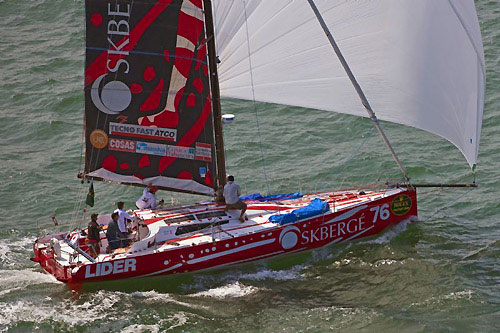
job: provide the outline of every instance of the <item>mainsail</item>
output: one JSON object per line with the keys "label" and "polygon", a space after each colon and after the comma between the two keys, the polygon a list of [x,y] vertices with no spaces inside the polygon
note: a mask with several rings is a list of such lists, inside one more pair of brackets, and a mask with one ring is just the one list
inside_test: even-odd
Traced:
{"label": "mainsail", "polygon": [[[441,136],[453,143],[463,154],[471,166],[476,163],[482,119],[485,84],[485,67],[480,29],[473,0],[373,0],[369,1],[317,0],[315,2],[379,119],[415,127]],[[268,102],[332,111],[366,117],[367,115],[337,58],[333,56],[329,43],[307,1],[273,0],[237,0],[233,1],[218,1],[214,5],[218,53],[221,60],[219,75],[222,96]]]}
{"label": "mainsail", "polygon": [[213,121],[207,58],[206,38],[201,0],[166,0],[116,1],[86,0],[85,119],[86,152],[85,157],[85,177],[141,185],[152,184],[164,189],[201,194],[212,195],[216,186],[216,174]]}

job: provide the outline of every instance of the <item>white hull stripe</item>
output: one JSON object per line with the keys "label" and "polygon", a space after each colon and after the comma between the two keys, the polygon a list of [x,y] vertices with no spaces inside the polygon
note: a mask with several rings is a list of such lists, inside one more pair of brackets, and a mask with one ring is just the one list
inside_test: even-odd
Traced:
{"label": "white hull stripe", "polygon": [[223,264],[215,266],[213,267],[217,267],[217,268],[225,266],[229,266],[242,263],[251,261],[261,259],[268,257],[271,257],[282,253],[285,251],[281,250],[283,251],[279,251],[266,254],[250,258],[236,261]]}
{"label": "white hull stripe", "polygon": [[372,226],[366,229],[365,229],[358,233],[346,239],[345,240],[345,241],[350,240],[368,231],[374,227],[376,225],[372,225]]}
{"label": "white hull stripe", "polygon": [[333,219],[323,223],[323,224],[327,224],[344,220],[349,218],[356,214],[358,212],[368,207],[367,205],[362,205],[336,217]]}
{"label": "white hull stripe", "polygon": [[138,277],[142,277],[156,275],[165,272],[173,270],[182,266],[182,265],[183,264],[179,263],[177,264],[165,269],[151,273],[146,274],[138,276]]}
{"label": "white hull stripe", "polygon": [[334,244],[339,242],[342,241],[342,237],[338,237],[340,238],[337,238],[331,241],[326,244],[325,245],[325,246],[328,245]]}
{"label": "white hull stripe", "polygon": [[271,239],[265,240],[246,245],[233,249],[217,253],[212,254],[202,257],[190,260],[187,261],[188,264],[194,264],[212,259],[238,252],[268,244],[272,243],[277,239],[273,238]]}

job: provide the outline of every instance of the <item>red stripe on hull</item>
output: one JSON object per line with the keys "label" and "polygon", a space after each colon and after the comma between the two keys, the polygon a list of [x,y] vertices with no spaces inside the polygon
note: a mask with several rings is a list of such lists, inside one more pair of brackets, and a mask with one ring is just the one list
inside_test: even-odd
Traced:
{"label": "red stripe on hull", "polygon": [[[409,218],[417,216],[416,191],[404,191],[396,194],[337,212],[273,228],[259,232],[229,239],[206,243],[144,255],[132,256],[94,264],[83,265],[68,281],[77,283],[91,281],[98,281],[190,272],[261,259],[283,254],[305,251],[331,244],[336,244],[377,234],[389,227]],[[54,269],[46,269],[51,275]]]}

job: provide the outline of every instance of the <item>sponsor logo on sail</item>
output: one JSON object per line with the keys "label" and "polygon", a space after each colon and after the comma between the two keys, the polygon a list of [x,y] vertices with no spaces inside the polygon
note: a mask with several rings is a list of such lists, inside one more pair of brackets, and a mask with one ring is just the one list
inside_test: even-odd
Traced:
{"label": "sponsor logo on sail", "polygon": [[136,153],[147,154],[151,155],[166,156],[167,154],[167,146],[162,144],[158,144],[145,142],[136,142]]}
{"label": "sponsor logo on sail", "polygon": [[411,199],[408,195],[404,194],[402,194],[394,198],[391,204],[391,211],[396,215],[403,215],[407,213],[411,208],[412,207],[412,203]]}
{"label": "sponsor logo on sail", "polygon": [[168,128],[162,128],[129,124],[115,123],[111,122],[109,125],[109,134],[124,136],[128,136],[145,138],[163,140],[172,141],[176,141],[177,130]]}
{"label": "sponsor logo on sail", "polygon": [[129,87],[123,81],[114,80],[101,85],[101,83],[109,73],[114,73],[113,77],[117,78],[117,74],[128,74],[130,69],[130,65],[127,59],[129,52],[126,47],[129,43],[130,27],[129,23],[131,10],[131,4],[126,5],[115,3],[108,3],[108,16],[109,18],[107,26],[107,41],[109,45],[107,52],[106,68],[108,73],[102,75],[97,78],[92,85],[90,95],[95,106],[102,112],[113,115],[118,114],[127,108],[131,104],[132,95]]}
{"label": "sponsor logo on sail", "polygon": [[136,151],[136,146],[135,142],[136,141],[120,139],[112,138],[109,140],[109,144],[108,146],[109,150],[111,150],[129,152],[135,153]]}
{"label": "sponsor logo on sail", "polygon": [[90,135],[90,143],[96,148],[101,149],[105,147],[108,143],[108,137],[104,131],[99,129],[95,129],[97,130],[92,131]]}
{"label": "sponsor logo on sail", "polygon": [[208,169],[204,167],[200,167],[199,170],[200,176],[201,178],[205,178],[206,176],[207,170]]}
{"label": "sponsor logo on sail", "polygon": [[211,146],[210,144],[196,142],[195,147],[195,157],[193,157],[197,160],[208,161],[212,161]]}
{"label": "sponsor logo on sail", "polygon": [[195,155],[195,148],[191,147],[173,146],[168,146],[168,149],[167,156],[172,157],[180,158],[189,159],[193,160]]}

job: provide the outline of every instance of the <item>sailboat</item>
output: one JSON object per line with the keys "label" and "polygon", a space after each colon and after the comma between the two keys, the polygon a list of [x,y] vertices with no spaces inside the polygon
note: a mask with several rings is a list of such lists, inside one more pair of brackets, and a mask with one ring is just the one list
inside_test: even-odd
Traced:
{"label": "sailboat", "polygon": [[[379,119],[422,129],[447,139],[459,149],[474,170],[477,158],[484,100],[485,70],[480,29],[473,1],[420,0],[416,1],[385,0],[371,1],[317,0],[238,0],[230,1],[190,0],[86,0],[85,111],[85,169],[78,176],[84,180],[102,181],[142,187],[150,185],[169,191],[205,195],[215,199],[195,204],[135,210],[136,222],[145,232],[134,232],[130,246],[114,251],[107,251],[106,231],[109,215],[99,219],[102,243],[99,256],[90,256],[86,239],[86,226],[36,238],[33,258],[45,271],[66,284],[193,272],[295,253],[375,235],[400,222],[418,218],[416,188],[423,186],[476,186],[472,184],[413,184],[379,123]],[[220,193],[227,180],[221,118],[220,96],[303,107],[369,117],[379,132],[402,173],[402,181],[375,189],[370,187],[307,194],[255,195],[240,198],[248,205],[245,222],[238,221],[239,211],[225,209]]]}

